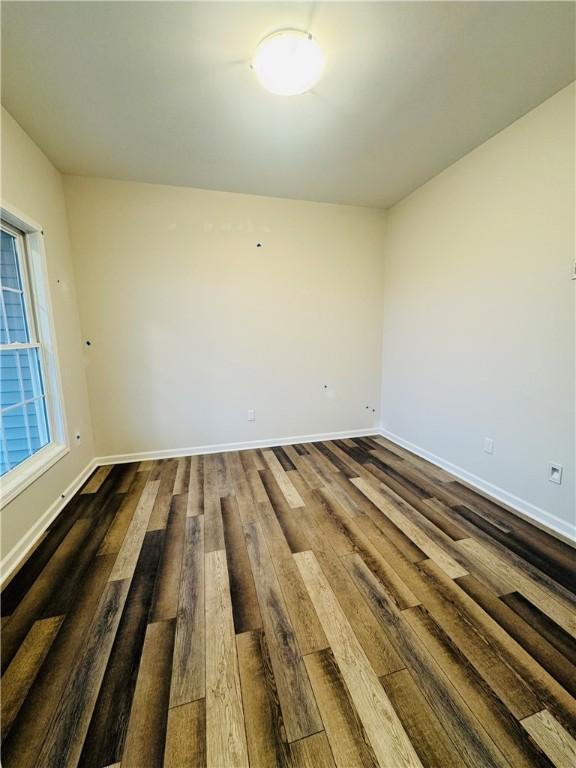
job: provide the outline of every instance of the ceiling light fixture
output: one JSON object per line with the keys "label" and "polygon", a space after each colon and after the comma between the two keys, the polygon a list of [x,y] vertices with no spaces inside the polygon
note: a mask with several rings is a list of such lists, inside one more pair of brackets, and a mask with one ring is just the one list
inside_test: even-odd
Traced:
{"label": "ceiling light fixture", "polygon": [[324,68],[325,60],[322,51],[317,43],[308,32],[293,30],[283,30],[267,37],[257,46],[252,62],[252,66],[262,86],[271,93],[286,96],[301,94],[311,89],[318,81]]}

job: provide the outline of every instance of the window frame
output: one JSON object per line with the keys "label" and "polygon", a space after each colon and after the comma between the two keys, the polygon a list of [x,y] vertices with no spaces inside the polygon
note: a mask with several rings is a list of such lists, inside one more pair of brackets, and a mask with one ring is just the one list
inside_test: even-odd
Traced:
{"label": "window frame", "polygon": [[18,238],[18,264],[21,276],[26,319],[32,341],[22,344],[6,345],[10,349],[37,347],[44,388],[44,397],[50,440],[47,444],[10,470],[0,478],[0,510],[8,504],[26,488],[70,452],[66,423],[58,354],[45,255],[42,227],[14,209],[1,205],[0,216],[2,224],[8,232]]}

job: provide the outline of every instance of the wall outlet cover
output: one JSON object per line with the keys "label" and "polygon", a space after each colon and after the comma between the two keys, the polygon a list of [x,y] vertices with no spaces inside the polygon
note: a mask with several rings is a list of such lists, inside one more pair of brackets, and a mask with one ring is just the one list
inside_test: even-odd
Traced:
{"label": "wall outlet cover", "polygon": [[549,472],[548,477],[549,481],[556,484],[562,484],[563,466],[555,463],[549,463]]}

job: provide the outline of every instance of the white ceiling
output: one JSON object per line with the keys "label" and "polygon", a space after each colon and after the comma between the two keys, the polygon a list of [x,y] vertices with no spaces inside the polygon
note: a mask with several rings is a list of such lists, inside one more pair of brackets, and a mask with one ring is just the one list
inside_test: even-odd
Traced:
{"label": "white ceiling", "polygon": [[[3,104],[62,172],[386,208],[574,79],[574,3],[561,2],[352,2],[348,3],[138,2],[2,2]],[[247,64],[256,45],[267,33],[286,27],[309,28],[327,55],[326,73],[313,92],[299,97],[275,97],[262,90]]]}

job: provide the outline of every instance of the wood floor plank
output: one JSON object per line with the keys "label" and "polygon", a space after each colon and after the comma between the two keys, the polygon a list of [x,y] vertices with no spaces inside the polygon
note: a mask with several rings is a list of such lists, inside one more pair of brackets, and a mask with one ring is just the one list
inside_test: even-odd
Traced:
{"label": "wood floor plank", "polygon": [[206,768],[206,726],[205,699],[200,699],[168,710],[168,717],[164,768]]}
{"label": "wood floor plank", "polygon": [[[302,459],[309,464],[320,478],[322,478],[324,487],[329,487],[334,480],[334,476],[341,473],[338,467],[335,463],[322,452],[318,450],[317,444],[311,443],[307,444],[308,455]],[[345,476],[348,477],[357,473],[348,471]]]}
{"label": "wood floor plank", "polygon": [[236,500],[241,521],[245,524],[252,522],[257,522],[257,508],[248,479],[247,473],[242,462],[241,456],[239,452],[230,452],[226,454],[226,461],[231,478],[233,489],[233,495]]}
{"label": "wood floor plank", "polygon": [[155,530],[146,533],[105,672],[88,729],[80,759],[81,768],[96,768],[121,761],[138,672],[157,574],[163,549],[164,530]]}
{"label": "wood floor plank", "polygon": [[[512,575],[520,574],[552,595],[554,599],[567,607],[570,612],[576,613],[576,594],[558,581],[553,578],[546,572],[537,567],[529,560],[522,557],[513,550],[506,547],[501,541],[492,537],[479,527],[471,525],[455,508],[454,513],[459,514],[459,519],[462,523],[470,526],[472,538],[497,557],[510,564]],[[508,515],[516,520],[516,516]],[[535,531],[543,532],[534,527]],[[548,534],[548,538],[554,538]]]}
{"label": "wood floor plank", "polygon": [[332,475],[336,474],[340,474],[348,478],[356,476],[358,473],[355,462],[351,461],[348,455],[339,454],[339,451],[333,449],[333,447],[328,441],[313,443],[310,447],[311,454],[318,466],[325,466],[329,474],[325,475],[328,486],[332,481]]}
{"label": "wood floor plank", "polygon": [[262,457],[262,452],[258,449],[241,452],[241,459],[247,472],[251,469],[255,469],[258,471],[264,470],[267,466]]}
{"label": "wood floor plank", "polygon": [[225,551],[212,551],[205,555],[206,583],[206,748],[208,765],[237,766],[249,766],[235,638]]}
{"label": "wood floor plank", "polygon": [[542,570],[548,570],[553,579],[565,584],[573,593],[576,589],[576,575],[574,571],[574,547],[534,525],[528,520],[519,515],[512,514],[505,508],[478,492],[451,478],[450,490],[462,499],[464,505],[481,516],[503,532],[511,534],[504,543],[506,548],[520,554],[523,558],[533,560],[536,556],[539,562],[538,567]]}
{"label": "wood floor plank", "polygon": [[[21,563],[8,574],[2,574],[1,579],[2,596],[1,605],[1,612],[2,626],[6,625],[9,618],[52,555],[55,550],[73,523],[72,515],[59,517],[59,521],[70,520],[69,524],[62,532],[59,538],[53,532],[45,531],[31,548]],[[69,506],[74,507],[77,505],[71,502]],[[76,502],[76,497],[71,501]]]}
{"label": "wood floor plank", "polygon": [[138,463],[125,464],[126,470],[122,478],[118,484],[117,491],[119,493],[128,493],[136,477],[138,470]]}
{"label": "wood floor plank", "polygon": [[492,592],[496,595],[501,596],[508,594],[514,590],[514,586],[507,573],[502,570],[496,571],[490,567],[489,562],[490,558],[481,556],[483,546],[477,541],[478,547],[470,548],[465,548],[466,542],[476,541],[470,538],[454,542],[461,554],[459,560],[471,574]]}
{"label": "wood floor plank", "polygon": [[304,507],[304,503],[288,477],[286,473],[273,452],[267,450],[262,452],[263,457],[286,499],[287,504],[293,509],[297,508]]}
{"label": "wood floor plank", "polygon": [[2,764],[8,768],[36,768],[38,756],[55,711],[62,698],[72,671],[71,661],[81,653],[94,615],[114,563],[114,556],[97,557],[84,584],[79,585],[76,603],[70,615],[66,617],[20,709],[12,727],[2,747]]}
{"label": "wood floor plank", "polygon": [[71,675],[60,705],[53,720],[38,758],[37,767],[41,768],[61,764],[72,766],[78,765],[83,745],[122,612],[130,584],[129,579],[110,581],[102,596],[86,636],[86,642],[72,666]]}
{"label": "wood floor plank", "polygon": [[296,768],[334,768],[334,762],[328,741],[324,732],[320,732],[295,742],[290,745],[291,764]]}
{"label": "wood floor plank", "polygon": [[430,768],[459,768],[462,764],[462,759],[454,745],[408,670],[404,669],[390,675],[382,676],[380,680],[412,743],[424,765]]}
{"label": "wood floor plank", "polygon": [[338,508],[332,497],[326,495],[324,487],[312,492],[307,508],[309,513],[314,519],[315,526],[319,529],[322,536],[326,538],[333,550],[340,556],[353,553],[355,551],[353,542],[351,538],[347,524],[349,519],[346,515],[337,515]]}
{"label": "wood floor plank", "polygon": [[17,607],[6,624],[2,628],[2,673],[7,668],[33,624],[40,616],[45,604],[50,597],[55,594],[59,584],[65,576],[66,572],[90,529],[90,521],[82,519],[75,522],[57,549]]}
{"label": "wood floor plank", "polygon": [[454,643],[422,608],[418,607],[405,612],[405,621],[413,630],[427,650],[458,692],[482,727],[510,764],[514,766],[539,766],[550,765],[545,757],[525,735],[519,727],[519,723],[477,671],[465,658]]}
{"label": "wood floor plank", "polygon": [[110,492],[103,502],[99,514],[90,517],[90,526],[81,544],[70,560],[65,575],[44,605],[40,616],[45,618],[56,615],[63,615],[69,612],[75,600],[78,584],[82,582],[84,576],[96,557],[105,536],[116,517],[124,495]]}
{"label": "wood floor plank", "polygon": [[346,539],[346,546],[342,546],[338,541],[337,550],[340,555],[359,553],[386,587],[399,607],[404,608],[417,605],[419,600],[409,587],[389,564],[387,558],[382,556],[373,540],[380,537],[379,531],[373,531],[372,540],[365,535],[359,520],[347,518],[338,502],[329,489],[323,489],[319,492],[324,503],[323,508],[338,527],[339,537]]}
{"label": "wood floor plank", "polygon": [[379,764],[384,768],[392,762],[398,766],[422,766],[419,759],[400,721],[351,628],[313,553],[305,552],[294,555],[335,657]]}
{"label": "wood floor plank", "polygon": [[142,654],[121,763],[124,768],[142,768],[142,766],[162,766],[164,756],[168,713],[170,678],[175,628],[175,621],[172,619],[148,624]]}
{"label": "wood floor plank", "polygon": [[205,697],[205,587],[204,532],[204,517],[200,515],[186,517],[186,528],[177,614],[170,694],[170,706],[175,707]]}
{"label": "wood floor plank", "polygon": [[248,555],[240,516],[238,503],[235,497],[222,498],[222,513],[233,613],[235,633],[238,634],[262,627],[262,621]]}
{"label": "wood floor plank", "polygon": [[239,634],[236,638],[249,760],[251,768],[273,768],[289,765],[289,753],[278,694],[267,643],[263,630],[257,630]]}
{"label": "wood floor plank", "polygon": [[418,562],[427,558],[426,554],[418,547],[377,508],[349,479],[337,474],[332,481],[346,488],[346,493],[352,498],[357,508],[362,511],[362,516],[357,520],[358,524],[362,525],[363,519],[369,518],[394,546],[403,553],[406,558],[412,562]]}
{"label": "wood floor plank", "polygon": [[312,455],[324,463],[326,467],[332,475],[336,471],[348,478],[358,476],[362,476],[365,472],[364,467],[354,458],[359,450],[358,446],[354,444],[351,450],[342,446],[334,441],[324,441],[321,443],[316,443],[311,446]]}
{"label": "wood floor plank", "polygon": [[423,603],[429,612],[518,720],[541,710],[542,704],[536,695],[500,654],[500,646],[497,640],[491,633],[493,625],[484,619],[483,613],[476,610],[476,603],[432,561],[426,561],[418,566],[423,577],[422,582]]}
{"label": "wood floor plank", "polygon": [[551,591],[530,577],[522,570],[493,550],[489,550],[470,538],[457,542],[457,546],[465,551],[471,551],[494,572],[509,580],[513,585],[514,589],[521,593],[573,637],[576,637],[576,612],[558,594]]}
{"label": "wood floor plank", "polygon": [[294,509],[289,506],[283,493],[273,475],[268,469],[260,473],[261,480],[283,533],[284,537],[292,552],[306,551],[311,547],[303,531],[301,522],[302,518],[302,514],[301,509]]}
{"label": "wood floor plank", "polygon": [[516,614],[520,616],[566,658],[576,666],[576,640],[572,637],[522,595],[516,591],[501,596],[501,601],[511,608]]}
{"label": "wood floor plank", "polygon": [[351,481],[385,514],[390,518],[395,525],[407,535],[421,549],[433,560],[452,578],[466,575],[467,571],[453,558],[433,540],[417,525],[410,518],[405,516],[406,508],[398,509],[396,504],[391,502],[384,494],[362,478],[356,478]]}
{"label": "wood floor plank", "polygon": [[159,463],[160,474],[158,479],[159,483],[157,494],[155,498],[154,505],[149,519],[148,530],[164,529],[166,526],[171,506],[174,485],[178,464],[177,460],[173,459],[168,459]]}
{"label": "wood floor plank", "polygon": [[245,527],[247,547],[253,573],[275,678],[288,740],[294,741],[322,730],[322,724],[286,605],[263,534],[257,524],[251,524]]}
{"label": "wood floor plank", "polygon": [[[387,454],[391,453],[403,461],[421,469],[423,471],[440,482],[451,482],[455,478],[447,472],[404,448],[381,436],[375,436],[374,441],[381,447],[376,452],[377,457],[383,449]],[[379,456],[385,460],[387,456]]]}
{"label": "wood floor plank", "polygon": [[90,494],[97,493],[100,488],[112,469],[114,465],[105,465],[98,468],[80,491],[81,494]]}
{"label": "wood floor plank", "polygon": [[455,541],[469,537],[469,532],[453,518],[450,507],[438,499],[434,497],[422,501],[422,503],[416,508],[444,533]]}
{"label": "wood floor plank", "polygon": [[[314,552],[353,630],[377,675],[384,675],[401,669],[405,666],[379,625],[371,610],[366,604],[343,564],[334,551],[309,516],[303,521]],[[298,489],[302,493],[308,507],[310,503],[301,484]]]}
{"label": "wood floor plank", "polygon": [[576,741],[570,735],[554,718],[548,711],[544,710],[523,720],[522,725],[548,756],[557,768],[573,768],[576,764]]}
{"label": "wood floor plank", "polygon": [[536,535],[533,535],[529,541],[517,536],[516,531],[514,533],[502,530],[503,525],[485,519],[484,514],[470,509],[465,505],[454,507],[461,516],[488,535],[492,541],[497,542],[529,564],[562,586],[572,594],[576,593],[576,576],[574,572],[573,557],[569,561],[562,551],[562,556],[554,558],[552,565],[547,551],[541,551],[539,547],[534,546]]}
{"label": "wood floor plank", "polygon": [[[470,575],[457,580],[458,585],[527,652],[534,659],[562,685],[572,696],[576,698],[576,665],[542,634],[538,630],[538,626],[530,623],[512,609],[506,601],[495,596],[477,580]],[[556,626],[554,636],[561,632],[560,628]]]}
{"label": "wood floor plank", "polygon": [[111,581],[124,579],[132,577],[137,562],[144,537],[148,528],[150,517],[157,497],[160,481],[149,481],[146,484],[140,498],[129,527],[127,531],[110,577]]}
{"label": "wood floor plank", "polygon": [[205,523],[204,527],[205,547],[205,551],[208,552],[225,549],[225,543],[222,518],[220,495],[218,487],[218,462],[215,454],[211,454],[204,457],[204,517]]}
{"label": "wood floor plank", "polygon": [[295,470],[295,466],[286,452],[283,445],[276,447],[272,447],[272,451],[280,463],[283,469],[287,472]]}
{"label": "wood floor plank", "polygon": [[188,492],[190,476],[190,457],[183,457],[178,459],[176,472],[172,494],[174,495],[178,495]]}
{"label": "wood floor plank", "polygon": [[303,655],[328,647],[328,642],[313,606],[301,576],[286,541],[272,538],[267,540],[267,545],[284,598],[287,609],[300,651]]}
{"label": "wood floor plank", "polygon": [[204,513],[204,492],[203,494],[204,480],[203,474],[204,468],[204,457],[200,455],[190,456],[189,486],[188,491],[187,516],[195,516]]}
{"label": "wood floor plank", "polygon": [[299,476],[303,479],[309,489],[312,489],[322,487],[323,483],[322,479],[307,462],[303,460],[302,455],[295,446],[285,446],[285,450],[291,460],[297,471]]}
{"label": "wood floor plank", "polygon": [[[512,717],[438,626],[433,621],[421,605],[399,612],[379,583],[359,557],[356,555],[346,559],[347,566],[397,650],[418,682],[420,689],[459,752],[463,763],[471,768],[478,766],[490,766],[531,765],[524,756],[526,744],[517,721]],[[505,756],[505,750],[511,757],[510,763]]]}
{"label": "wood floor plank", "polygon": [[516,672],[535,694],[540,701],[545,705],[571,734],[576,737],[576,701],[538,662],[495,621],[488,614],[479,604],[471,601],[467,603],[467,613],[470,621],[478,626],[484,634],[490,637],[490,642],[507,665]]}
{"label": "wood floor plank", "polygon": [[332,473],[328,477],[328,472],[317,466],[313,456],[306,454],[299,454],[299,460],[297,463],[299,475],[304,479],[307,487],[312,490],[317,489],[329,484],[332,480]]}
{"label": "wood floor plank", "polygon": [[117,554],[120,550],[123,542],[147,482],[149,473],[142,471],[136,473],[116,515],[101,544],[98,555]]}
{"label": "wood floor plank", "polygon": [[305,656],[305,663],[331,748],[335,763],[338,768],[370,768],[378,765],[375,755],[342,676],[331,650],[322,651]]}
{"label": "wood floor plank", "polygon": [[175,618],[177,613],[179,597],[179,589],[185,539],[187,496],[183,494],[176,496],[172,496],[170,511],[163,539],[164,547],[152,602],[150,622],[158,621]]}
{"label": "wood floor plank", "polygon": [[11,662],[2,678],[1,727],[1,738],[3,742],[41,666],[64,619],[64,616],[55,616],[35,622]]}
{"label": "wood floor plank", "polygon": [[[262,470],[256,470],[255,466],[246,468],[246,475],[254,501],[259,505],[265,503],[271,508],[270,502],[265,490],[259,473],[268,467],[264,466]],[[260,522],[259,516],[255,518],[242,521],[246,524],[253,522]],[[249,454],[253,452],[245,452]],[[246,462],[243,459],[243,464]]]}
{"label": "wood floor plank", "polygon": [[233,483],[226,458],[225,454],[217,453],[219,454],[214,454],[215,458],[217,484],[218,492],[221,498],[226,497],[233,494]]}

